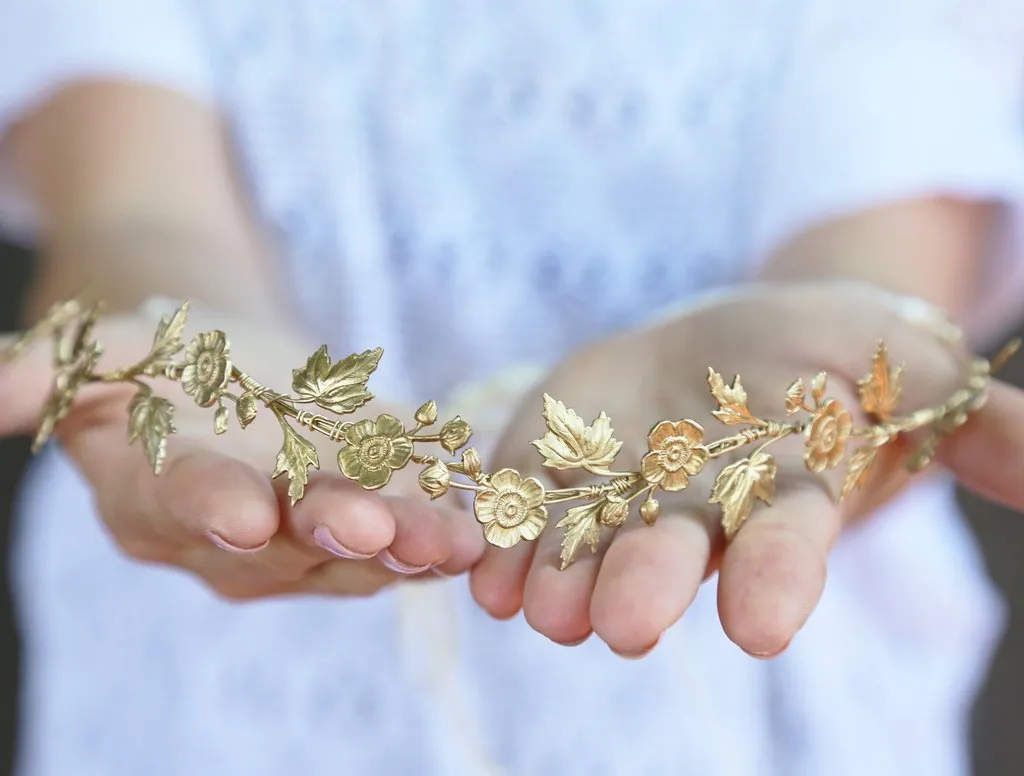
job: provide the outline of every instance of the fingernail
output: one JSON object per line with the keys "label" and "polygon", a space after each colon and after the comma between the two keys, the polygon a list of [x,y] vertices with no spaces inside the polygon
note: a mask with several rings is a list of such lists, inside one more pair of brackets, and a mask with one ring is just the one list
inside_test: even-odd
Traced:
{"label": "fingernail", "polygon": [[741,649],[749,656],[761,660],[768,660],[777,657],[786,651],[792,641],[787,641],[780,649],[770,652],[761,652],[748,650],[741,647]]}
{"label": "fingernail", "polygon": [[397,573],[404,574],[414,574],[421,573],[430,569],[435,565],[431,563],[419,566],[415,566],[397,559],[387,548],[379,552],[377,556],[381,563],[389,569]]}
{"label": "fingernail", "polygon": [[646,656],[656,648],[661,640],[660,636],[653,644],[639,651],[633,652],[624,652],[613,650],[618,656],[625,659],[634,660],[640,659]]}
{"label": "fingernail", "polygon": [[254,553],[266,548],[269,544],[269,539],[257,547],[246,548],[240,547],[229,542],[218,534],[212,531],[208,531],[204,533],[208,540],[220,549],[237,554],[245,554]]}
{"label": "fingernail", "polygon": [[343,559],[354,560],[365,560],[373,557],[376,553],[360,553],[349,549],[339,542],[326,526],[317,526],[313,532],[313,540],[316,545],[335,556]]}

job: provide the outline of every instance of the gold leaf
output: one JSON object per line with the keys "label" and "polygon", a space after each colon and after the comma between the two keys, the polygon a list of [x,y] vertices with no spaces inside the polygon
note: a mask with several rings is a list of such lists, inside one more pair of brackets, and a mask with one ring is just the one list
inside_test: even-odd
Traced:
{"label": "gold leaf", "polygon": [[156,396],[148,387],[139,389],[129,404],[129,431],[128,440],[131,445],[141,437],[145,454],[155,474],[159,474],[166,456],[166,444],[168,436],[176,431],[173,421],[174,407],[169,400]]}
{"label": "gold leaf", "polygon": [[874,356],[870,373],[858,382],[861,405],[864,411],[883,420],[891,419],[896,409],[902,389],[902,365],[895,367],[890,366],[887,350],[884,344],[880,342]]}
{"label": "gold leaf", "polygon": [[867,480],[872,465],[880,447],[871,445],[859,448],[851,458],[844,482],[841,494],[844,499],[856,490],[864,485]]}
{"label": "gold leaf", "polygon": [[257,415],[259,405],[254,392],[248,391],[240,396],[236,405],[236,414],[239,424],[243,429],[247,427]]}
{"label": "gold leaf", "polygon": [[218,407],[215,413],[214,420],[214,428],[215,434],[219,435],[224,434],[228,430],[229,418],[229,409],[223,404]]}
{"label": "gold leaf", "polygon": [[293,370],[293,391],[303,399],[312,401],[323,409],[340,414],[350,413],[372,400],[373,395],[365,388],[370,376],[376,369],[383,351],[379,348],[348,356],[335,364],[331,362],[326,345],[322,345],[308,360],[304,368]]}
{"label": "gold leaf", "polygon": [[660,515],[660,502],[650,495],[641,506],[640,510],[641,516],[645,523],[650,526],[654,525]]}
{"label": "gold leaf", "polygon": [[548,430],[543,438],[530,442],[544,457],[543,465],[560,470],[582,468],[596,474],[607,473],[623,444],[614,439],[610,418],[602,411],[591,426],[587,426],[575,411],[545,393],[543,414]]}
{"label": "gold leaf", "polygon": [[468,423],[459,416],[457,416],[442,426],[439,436],[441,446],[452,455],[462,447],[467,444],[472,435],[472,430]]}
{"label": "gold leaf", "polygon": [[168,360],[185,347],[181,339],[187,320],[189,303],[185,302],[171,316],[163,315],[156,331],[150,353],[146,360],[151,363],[161,362]]}
{"label": "gold leaf", "polygon": [[561,569],[565,569],[574,562],[579,551],[584,545],[590,546],[592,552],[596,553],[600,539],[601,527],[599,517],[604,505],[603,500],[592,503],[570,508],[565,516],[555,527],[566,529],[562,542],[561,561]]}
{"label": "gold leaf", "polygon": [[825,397],[827,386],[827,373],[823,371],[817,374],[813,380],[812,385],[812,398],[816,406],[821,404]]}
{"label": "gold leaf", "polygon": [[436,461],[423,469],[419,476],[419,485],[423,491],[429,495],[432,501],[444,495],[449,489],[451,481],[451,475],[449,470],[442,462]]}
{"label": "gold leaf", "polygon": [[749,424],[755,424],[759,422],[757,418],[751,414],[747,406],[747,394],[741,383],[740,376],[735,376],[732,386],[726,384],[723,377],[712,368],[708,370],[708,383],[712,394],[721,408],[712,412],[715,417],[726,425]]}
{"label": "gold leaf", "polygon": [[418,409],[415,414],[415,420],[422,426],[429,426],[435,423],[438,417],[438,409],[435,400],[429,400]]}
{"label": "gold leaf", "polygon": [[629,512],[629,502],[617,496],[608,496],[605,504],[600,513],[600,521],[602,525],[609,527],[617,527],[622,525],[627,520]]}
{"label": "gold leaf", "polygon": [[282,427],[285,437],[282,447],[278,454],[274,471],[271,477],[276,478],[283,474],[287,474],[290,481],[288,493],[293,506],[303,497],[305,487],[308,481],[308,467],[319,469],[319,461],[315,446],[307,440],[302,437],[286,423],[282,422]]}
{"label": "gold leaf", "polygon": [[755,497],[770,506],[774,497],[777,464],[772,456],[763,452],[756,452],[753,456],[734,463],[721,471],[716,480],[709,502],[720,504],[723,510],[722,524],[727,539],[732,539],[751,513]]}
{"label": "gold leaf", "polygon": [[798,378],[789,387],[786,392],[786,408],[787,414],[792,415],[803,409],[805,401],[805,387],[802,379]]}
{"label": "gold leaf", "polygon": [[482,468],[481,461],[477,452],[474,448],[468,448],[462,452],[462,466],[465,474],[472,479],[476,479],[481,474]]}

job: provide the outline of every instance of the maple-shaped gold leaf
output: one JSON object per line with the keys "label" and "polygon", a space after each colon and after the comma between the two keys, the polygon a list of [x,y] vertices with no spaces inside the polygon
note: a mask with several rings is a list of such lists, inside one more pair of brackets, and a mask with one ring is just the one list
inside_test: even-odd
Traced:
{"label": "maple-shaped gold leaf", "polygon": [[773,456],[759,451],[750,457],[737,462],[723,469],[716,479],[709,502],[720,504],[723,510],[722,523],[726,538],[731,540],[752,512],[755,497],[770,506],[774,498],[777,464]]}
{"label": "maple-shaped gold leaf", "polygon": [[155,474],[159,474],[166,456],[166,445],[168,436],[176,431],[173,421],[174,407],[170,401],[155,395],[147,388],[140,388],[129,404],[129,431],[128,438],[129,444],[142,440],[145,454]]}
{"label": "maple-shaped gold leaf", "polygon": [[350,355],[335,364],[331,362],[326,345],[322,345],[308,360],[305,367],[293,370],[293,391],[303,399],[312,401],[323,409],[340,414],[350,413],[372,400],[373,395],[365,389],[370,376],[377,368],[383,351],[379,348]]}
{"label": "maple-shaped gold leaf", "polygon": [[841,492],[842,498],[846,497],[865,484],[870,473],[870,469],[877,455],[879,447],[873,446],[866,446],[860,448],[852,455]]}
{"label": "maple-shaped gold leaf", "polygon": [[858,382],[861,405],[864,411],[884,421],[892,418],[897,406],[902,388],[902,378],[903,366],[891,367],[885,344],[880,342],[874,356],[870,373]]}
{"label": "maple-shaped gold leaf", "polygon": [[609,417],[602,411],[592,424],[588,427],[575,411],[545,393],[543,414],[548,430],[543,438],[530,442],[544,457],[543,465],[560,470],[582,468],[592,473],[599,474],[607,473],[622,446],[622,442],[615,440]]}
{"label": "maple-shaped gold leaf", "polygon": [[308,467],[319,469],[319,461],[315,446],[297,433],[288,425],[282,421],[281,426],[286,437],[276,459],[276,467],[272,475],[273,479],[287,473],[290,481],[288,493],[293,506],[303,497],[305,487],[308,481]]}
{"label": "maple-shaped gold leaf", "polygon": [[604,501],[600,500],[595,502],[571,508],[563,519],[558,522],[556,527],[566,529],[562,542],[561,561],[562,571],[573,563],[580,549],[585,545],[589,546],[592,552],[596,553],[600,539],[601,525],[599,517],[604,507]]}
{"label": "maple-shaped gold leaf", "polygon": [[727,425],[748,424],[760,424],[759,419],[752,415],[747,406],[747,395],[739,376],[735,376],[731,386],[727,385],[723,377],[711,367],[708,371],[708,383],[712,394],[719,405],[720,409],[712,411],[712,415],[722,422]]}
{"label": "maple-shaped gold leaf", "polygon": [[787,414],[792,415],[798,412],[803,408],[805,401],[805,387],[802,379],[798,378],[788,388],[786,392],[786,408]]}
{"label": "maple-shaped gold leaf", "polygon": [[157,328],[149,355],[145,361],[155,364],[169,360],[184,347],[182,337],[187,320],[189,305],[186,301],[172,314],[162,316]]}

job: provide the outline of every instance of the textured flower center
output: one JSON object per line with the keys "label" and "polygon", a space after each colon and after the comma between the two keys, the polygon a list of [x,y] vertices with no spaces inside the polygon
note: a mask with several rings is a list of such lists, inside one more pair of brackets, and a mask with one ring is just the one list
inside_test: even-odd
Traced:
{"label": "textured flower center", "polygon": [[525,500],[521,494],[516,491],[504,491],[499,494],[495,509],[496,520],[503,528],[515,528],[525,521],[529,511]]}
{"label": "textured flower center", "polygon": [[689,461],[692,456],[692,451],[691,447],[687,441],[681,438],[670,438],[664,445],[660,453],[660,461],[664,469],[671,472],[678,471]]}
{"label": "textured flower center", "polygon": [[377,435],[367,438],[361,445],[359,451],[359,458],[364,467],[371,469],[379,469],[385,466],[392,453],[392,439],[382,435]]}
{"label": "textured flower center", "polygon": [[213,351],[204,351],[199,356],[196,362],[196,368],[197,380],[200,385],[207,386],[216,381],[219,358]]}
{"label": "textured flower center", "polygon": [[825,417],[821,419],[819,431],[819,448],[824,452],[829,452],[834,448],[838,440],[838,423],[836,419],[832,417]]}

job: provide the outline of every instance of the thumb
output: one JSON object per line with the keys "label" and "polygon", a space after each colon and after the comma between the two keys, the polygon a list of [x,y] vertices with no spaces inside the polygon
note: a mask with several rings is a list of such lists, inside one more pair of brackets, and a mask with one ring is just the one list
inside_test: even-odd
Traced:
{"label": "thumb", "polygon": [[[0,334],[0,436],[33,434],[39,426],[51,400],[60,372],[58,368],[58,354],[63,354],[65,363],[95,368],[95,363],[84,363],[90,358],[87,353],[95,342],[102,347],[102,363],[119,367],[145,355],[152,340],[152,324],[141,315],[123,315],[97,319],[92,311],[81,310],[68,304],[63,307],[57,306],[43,322],[25,332]],[[83,387],[81,394],[109,390],[110,386],[88,385]]]}
{"label": "thumb", "polygon": [[52,353],[53,345],[49,339],[41,337],[30,338],[27,334],[0,334],[0,437],[33,434],[39,423],[54,377]]}
{"label": "thumb", "polygon": [[1024,390],[994,379],[990,384],[988,399],[984,407],[970,416],[966,424],[943,442],[938,449],[937,459],[955,475],[962,486],[981,496],[1018,511],[1024,511],[1024,477],[1020,476],[1024,460]]}

